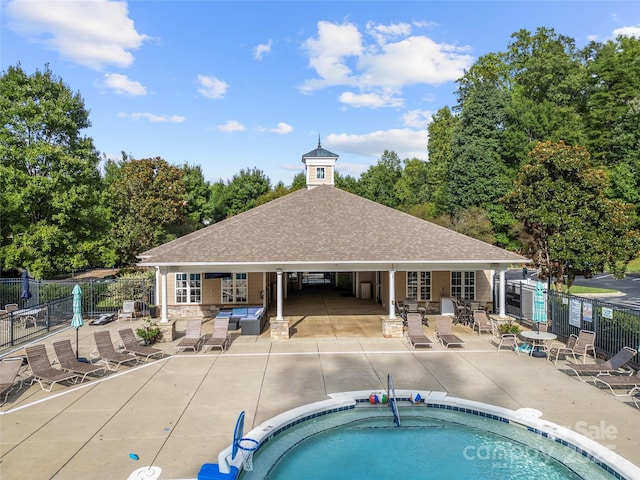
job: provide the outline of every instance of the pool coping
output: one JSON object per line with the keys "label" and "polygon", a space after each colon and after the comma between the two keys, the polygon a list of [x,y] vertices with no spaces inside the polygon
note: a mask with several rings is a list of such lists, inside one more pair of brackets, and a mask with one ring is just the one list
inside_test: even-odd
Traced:
{"label": "pool coping", "polygon": [[[518,425],[527,429],[531,432],[556,442],[578,453],[598,465],[616,478],[623,480],[640,479],[640,468],[616,453],[591,439],[567,428],[542,419],[543,412],[535,409],[527,408],[512,410],[485,403],[449,396],[446,391],[408,390],[396,390],[397,400],[423,403],[429,408],[443,409],[475,415],[502,422]],[[354,408],[357,404],[370,402],[370,396],[386,394],[385,390],[362,390],[329,394],[329,399],[311,403],[281,413],[260,424],[242,436],[257,441],[259,448],[280,433],[302,422],[327,414]],[[229,473],[235,466],[240,472],[243,467],[243,460],[246,452],[239,450],[239,455],[232,459],[232,444],[218,454],[219,469],[221,473]]]}

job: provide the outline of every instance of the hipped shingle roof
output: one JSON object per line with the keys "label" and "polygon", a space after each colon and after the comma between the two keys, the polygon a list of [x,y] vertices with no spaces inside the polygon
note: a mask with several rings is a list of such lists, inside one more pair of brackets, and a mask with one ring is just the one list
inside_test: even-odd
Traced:
{"label": "hipped shingle roof", "polygon": [[[153,266],[188,265],[216,265],[235,266],[246,271],[264,271],[277,268],[306,270],[300,266],[311,266],[328,271],[359,269],[382,270],[396,266],[399,270],[422,264],[427,269],[449,269],[464,270],[463,265],[467,265],[469,269],[495,268],[509,264],[527,262],[526,258],[331,186],[321,186],[308,190],[299,190],[287,195],[143,253],[139,265]],[[251,263],[260,268],[248,268]],[[452,269],[452,264],[461,266]]]}

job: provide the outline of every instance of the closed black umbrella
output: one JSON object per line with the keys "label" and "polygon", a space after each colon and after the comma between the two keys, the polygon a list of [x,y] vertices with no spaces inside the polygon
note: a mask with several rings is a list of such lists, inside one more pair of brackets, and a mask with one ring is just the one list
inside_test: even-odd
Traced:
{"label": "closed black umbrella", "polygon": [[30,289],[29,279],[27,270],[24,270],[22,274],[22,288],[21,297],[24,301],[24,306],[26,306],[27,300],[28,300],[33,297],[32,296]]}

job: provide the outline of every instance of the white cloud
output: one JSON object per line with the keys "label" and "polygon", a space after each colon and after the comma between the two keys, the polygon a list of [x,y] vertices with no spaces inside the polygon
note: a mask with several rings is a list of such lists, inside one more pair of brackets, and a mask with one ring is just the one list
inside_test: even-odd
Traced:
{"label": "white cloud", "polygon": [[360,93],[342,93],[341,102],[355,106],[396,106],[400,101],[398,97],[405,86],[417,84],[438,85],[460,78],[473,63],[474,57],[469,54],[470,47],[437,42],[427,36],[411,35],[413,25],[403,23],[384,25],[368,22],[364,36],[352,23],[336,24],[324,21],[318,23],[317,37],[306,39],[303,48],[309,59],[309,64],[318,75],[303,82],[300,89],[303,93],[334,86],[358,87]]}
{"label": "white cloud", "polygon": [[406,23],[402,23],[387,25],[383,25],[372,22],[367,22],[366,29],[367,33],[376,39],[377,43],[381,44],[385,44],[387,41],[407,36],[411,33],[412,29],[411,25]]}
{"label": "white cloud", "polygon": [[216,129],[223,132],[228,132],[228,133],[244,131],[245,129],[244,125],[239,122],[235,120],[229,120],[223,124],[217,126]]}
{"label": "white cloud", "polygon": [[200,86],[198,92],[205,97],[212,99],[219,99],[223,98],[229,86],[227,83],[213,76],[198,75],[198,82]]}
{"label": "white cloud", "polygon": [[128,118],[132,120],[136,120],[145,119],[153,123],[182,123],[187,117],[176,115],[158,115],[147,112],[138,112],[129,114],[121,112],[117,115],[122,118]]}
{"label": "white cloud", "polygon": [[427,37],[421,36],[412,36],[397,42],[384,45],[380,51],[363,55],[359,60],[359,66],[363,73],[361,77],[361,84],[365,86],[384,86],[390,88],[399,88],[412,84],[422,84],[437,85],[460,78],[464,73],[465,69],[472,65],[473,57],[466,54],[466,49],[446,44],[439,44]]}
{"label": "white cloud", "polygon": [[262,60],[263,56],[266,54],[271,52],[272,43],[272,39],[269,39],[267,43],[265,44],[259,44],[254,50],[254,58],[257,60]]}
{"label": "white cloud", "polygon": [[329,149],[336,149],[348,153],[364,156],[379,158],[385,150],[391,150],[396,152],[400,158],[414,158],[427,159],[427,133],[426,129],[416,130],[408,128],[369,132],[369,133],[361,135],[339,134],[331,134],[327,136],[325,142],[329,147]]}
{"label": "white cloud", "polygon": [[292,126],[288,124],[283,122],[279,122],[275,128],[270,128],[260,127],[259,126],[257,130],[260,132],[267,132],[281,134],[287,134],[292,132],[293,131],[293,127]]}
{"label": "white cloud", "polygon": [[403,105],[404,102],[402,98],[394,97],[392,93],[385,93],[381,94],[372,92],[373,93],[363,93],[359,94],[351,92],[345,92],[340,95],[339,100],[341,102],[356,108],[363,107],[375,108],[388,107],[399,107]]}
{"label": "white cloud", "polygon": [[627,26],[619,28],[614,30],[613,33],[615,37],[622,35],[623,36],[640,38],[640,25],[635,25],[631,26]]}
{"label": "white cloud", "polygon": [[340,162],[336,165],[336,169],[342,176],[349,175],[355,177],[356,179],[360,177],[371,165],[375,163],[372,158],[371,163],[360,163]]}
{"label": "white cloud", "polygon": [[412,110],[405,113],[402,118],[405,125],[412,128],[419,128],[426,129],[431,121],[433,113],[430,111],[420,110]]}
{"label": "white cloud", "polygon": [[130,80],[126,75],[118,74],[109,74],[105,74],[101,85],[112,90],[118,95],[133,96],[145,96],[147,93],[146,87],[139,83],[140,82]]}
{"label": "white cloud", "polygon": [[277,127],[269,130],[270,132],[280,134],[287,134],[292,132],[293,131],[293,127],[292,126],[288,124],[283,122],[278,122]]}
{"label": "white cloud", "polygon": [[49,48],[57,52],[63,57],[75,63],[99,70],[106,66],[128,67],[135,61],[131,51],[139,48],[149,37],[136,31],[134,23],[129,17],[127,3],[122,1],[100,0],[85,1],[35,0],[12,0],[5,8],[10,19],[9,28],[27,37],[32,41],[45,44]]}
{"label": "white cloud", "polygon": [[345,64],[345,57],[359,57],[362,53],[362,37],[356,26],[348,23],[340,25],[320,20],[318,24],[318,38],[308,38],[304,43],[303,47],[309,58],[309,64],[318,74],[320,78],[308,80],[302,85],[302,91],[308,92],[331,85],[348,85],[355,84],[355,80],[351,78],[352,71],[350,67]]}

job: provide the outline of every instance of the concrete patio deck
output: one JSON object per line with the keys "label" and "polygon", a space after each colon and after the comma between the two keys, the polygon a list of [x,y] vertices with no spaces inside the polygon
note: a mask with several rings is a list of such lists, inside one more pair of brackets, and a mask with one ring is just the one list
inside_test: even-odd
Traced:
{"label": "concrete patio deck", "polygon": [[[242,409],[246,412],[245,431],[286,410],[326,398],[330,392],[385,389],[387,373],[392,373],[396,389],[439,390],[454,396],[514,409],[529,407],[542,411],[545,419],[582,433],[610,448],[636,465],[640,465],[640,412],[627,397],[617,397],[568,376],[549,361],[505,351],[497,354],[490,336],[472,333],[470,327],[455,326],[453,331],[467,341],[467,347],[445,349],[436,343],[432,349],[411,350],[402,339],[384,339],[381,334],[381,313],[378,304],[351,299],[351,304],[360,307],[356,316],[344,312],[346,307],[333,304],[297,312],[293,298],[284,313],[291,316],[296,332],[289,341],[272,341],[267,333],[260,336],[235,336],[227,353],[183,354],[173,355],[175,342],[159,344],[169,355],[163,359],[120,370],[76,386],[56,386],[50,394],[33,385],[10,397],[0,412],[0,478],[5,479],[127,479],[137,468],[152,465],[162,468],[161,479],[194,479],[203,463],[217,462],[217,453],[230,444],[235,420]],[[80,330],[80,355],[88,358],[94,346],[93,331],[107,329],[117,341],[117,330],[131,325],[114,322],[102,327],[83,326]],[[75,346],[75,330],[69,328],[42,340],[53,359],[52,341],[69,337]],[[204,333],[211,331],[213,321],[204,323]],[[433,322],[424,332],[433,339]],[[186,321],[178,322],[178,332],[184,332]],[[362,314],[363,308],[379,309],[374,313]]]}

